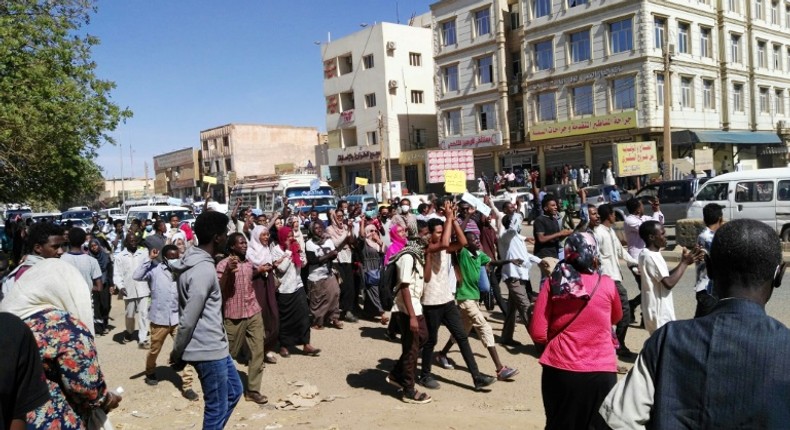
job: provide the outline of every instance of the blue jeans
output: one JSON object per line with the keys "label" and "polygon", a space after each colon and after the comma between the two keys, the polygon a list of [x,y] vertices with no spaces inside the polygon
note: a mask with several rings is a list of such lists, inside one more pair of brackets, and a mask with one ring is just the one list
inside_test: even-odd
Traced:
{"label": "blue jeans", "polygon": [[205,401],[203,428],[205,430],[224,429],[232,413],[242,394],[242,384],[232,359],[229,355],[222,359],[213,361],[191,362],[197,372],[204,394],[204,403]]}

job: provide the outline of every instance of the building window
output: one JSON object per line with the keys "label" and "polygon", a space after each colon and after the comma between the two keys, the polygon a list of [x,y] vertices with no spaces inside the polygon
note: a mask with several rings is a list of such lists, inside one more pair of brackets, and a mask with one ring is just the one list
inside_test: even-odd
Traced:
{"label": "building window", "polygon": [[410,52],[409,55],[409,61],[411,66],[417,66],[417,67],[421,66],[421,54],[419,53]]}
{"label": "building window", "polygon": [[365,70],[370,69],[374,67],[374,58],[373,54],[370,54],[363,57],[363,65]]}
{"label": "building window", "polygon": [[450,21],[442,23],[442,45],[445,46],[454,45],[457,43],[456,38],[456,24],[454,20]]}
{"label": "building window", "polygon": [[478,115],[479,127],[480,131],[491,130],[496,129],[496,122],[495,103],[487,103],[478,106]]}
{"label": "building window", "polygon": [[590,60],[590,33],[588,29],[576,32],[569,35],[571,58],[570,57],[572,63]]}
{"label": "building window", "polygon": [[610,38],[610,48],[612,54],[616,53],[630,51],[633,49],[632,18],[614,22],[609,24]]}
{"label": "building window", "polygon": [[768,101],[769,93],[769,89],[764,87],[759,87],[759,107],[761,113],[769,113],[769,99]]}
{"label": "building window", "polygon": [[712,48],[711,29],[708,27],[700,27],[700,56],[702,57],[711,58]]}
{"label": "building window", "polygon": [[487,56],[478,59],[477,62],[478,84],[489,84],[493,82],[493,56]]}
{"label": "building window", "polygon": [[681,107],[693,107],[693,89],[692,78],[688,77],[681,77]]}
{"label": "building window", "polygon": [[677,52],[680,53],[687,54],[690,52],[689,45],[689,24],[680,22],[678,25],[678,41]]}
{"label": "building window", "polygon": [[776,89],[775,92],[774,104],[774,108],[775,114],[784,115],[784,110],[785,112],[784,106],[785,102],[784,101],[784,90],[780,89]]}
{"label": "building window", "polygon": [[225,167],[225,172],[229,172],[233,170],[232,167],[232,161],[230,158],[226,158],[224,161]]}
{"label": "building window", "polygon": [[365,94],[365,107],[367,108],[371,108],[376,106],[376,95],[375,93]]}
{"label": "building window", "polygon": [[573,111],[575,116],[592,115],[594,107],[593,93],[593,89],[592,85],[581,86],[572,88],[572,93]]}
{"label": "building window", "polygon": [[703,108],[708,109],[714,109],[714,81],[710,79],[703,79]]}
{"label": "building window", "polygon": [[444,116],[445,128],[445,135],[452,136],[461,135],[461,110],[452,110],[450,111],[446,111]]}
{"label": "building window", "polygon": [[790,5],[787,5],[785,8],[785,27],[790,28]]}
{"label": "building window", "polygon": [[773,0],[771,4],[771,24],[778,25],[780,24],[779,9],[778,1],[777,0]]}
{"label": "building window", "polygon": [[514,30],[521,27],[522,23],[521,24],[520,12],[519,8],[521,3],[518,3],[509,5],[509,9],[510,29]]}
{"label": "building window", "polygon": [[635,79],[633,76],[617,78],[611,81],[612,101],[613,110],[618,110],[631,109],[635,108],[635,96],[636,92],[635,83]]}
{"label": "building window", "polygon": [[656,84],[657,106],[664,106],[664,93],[665,79],[663,74],[657,74]]}
{"label": "building window", "polygon": [[551,0],[532,0],[532,10],[534,18],[538,18],[549,15],[551,12]]}
{"label": "building window", "polygon": [[424,92],[422,91],[416,90],[412,90],[411,93],[411,102],[414,104],[423,104],[424,102]]}
{"label": "building window", "polygon": [[766,42],[762,41],[758,41],[757,46],[757,66],[760,68],[764,68],[767,66],[766,53]]}
{"label": "building window", "polygon": [[740,13],[740,1],[742,0],[728,0],[729,11],[737,13]]}
{"label": "building window", "polygon": [[585,4],[586,4],[590,1],[588,0],[568,0],[568,7],[571,8]]}
{"label": "building window", "polygon": [[744,109],[743,104],[743,84],[733,84],[733,112],[743,112]]}
{"label": "building window", "polygon": [[485,35],[490,34],[490,9],[486,8],[475,12],[475,33],[477,37]]}
{"label": "building window", "polygon": [[730,60],[735,63],[742,63],[740,46],[741,40],[741,36],[738,34],[731,34],[730,41]]}
{"label": "building window", "polygon": [[755,0],[754,17],[756,19],[763,19],[763,1],[761,0]]}
{"label": "building window", "polygon": [[535,110],[537,114],[537,121],[549,121],[556,120],[556,100],[554,92],[545,92],[537,94]]}
{"label": "building window", "polygon": [[535,71],[546,70],[553,68],[553,48],[551,39],[546,41],[538,42],[533,45],[535,60]]}
{"label": "building window", "polygon": [[786,54],[787,62],[787,68],[789,72],[790,70],[790,47],[788,47],[787,50]]}
{"label": "building window", "polygon": [[415,128],[413,131],[412,141],[414,145],[418,150],[424,148],[427,142],[427,129],[419,129]]}
{"label": "building window", "polygon": [[376,131],[371,131],[366,133],[367,139],[367,145],[374,145],[378,144],[378,140],[377,133]]}
{"label": "building window", "polygon": [[661,49],[663,47],[666,28],[666,18],[654,17],[654,44],[655,48]]}
{"label": "building window", "polygon": [[442,73],[444,89],[445,92],[454,91],[458,91],[459,87],[458,80],[459,77],[458,72],[458,65],[450,65],[452,66],[447,66],[442,69]]}
{"label": "building window", "polygon": [[511,53],[511,69],[514,80],[519,81],[521,80],[521,71],[522,73],[520,52],[516,51]]}
{"label": "building window", "polygon": [[229,137],[227,136],[223,136],[223,147],[227,149],[229,149],[230,145],[229,144]]}
{"label": "building window", "polygon": [[773,68],[776,70],[781,70],[782,66],[781,65],[781,45],[774,45],[773,48]]}

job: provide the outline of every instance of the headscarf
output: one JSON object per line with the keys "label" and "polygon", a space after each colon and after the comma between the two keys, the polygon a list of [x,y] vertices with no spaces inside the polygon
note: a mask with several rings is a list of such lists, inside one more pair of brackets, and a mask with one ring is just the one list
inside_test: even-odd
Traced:
{"label": "headscarf", "polygon": [[0,311],[14,314],[22,319],[28,318],[32,315],[45,310],[58,309],[67,312],[80,321],[94,334],[93,313],[91,302],[91,295],[80,272],[71,264],[56,258],[49,258],[39,262],[26,271],[15,283],[14,287],[0,304]]}
{"label": "headscarf", "polygon": [[391,244],[388,248],[385,254],[384,261],[385,265],[389,263],[390,258],[397,254],[403,249],[407,242],[405,238],[404,240],[397,232],[399,225],[394,223],[390,229],[390,236]]}
{"label": "headscarf", "polygon": [[582,273],[591,274],[598,271],[593,267],[598,255],[597,242],[592,234],[588,232],[578,232],[570,235],[566,240],[564,248],[564,259],[557,264],[550,277],[550,291],[553,299],[560,299],[572,297],[588,300],[592,289],[585,285],[581,277]]}
{"label": "headscarf", "polygon": [[[109,270],[110,258],[108,254],[98,239],[91,239],[88,247],[90,255],[94,257],[97,261],[100,267],[102,274],[102,281],[106,283],[107,282],[105,278]],[[98,247],[98,252],[94,253],[92,250],[92,245],[95,243]]]}
{"label": "headscarf", "polygon": [[[283,226],[277,230],[278,234],[278,243],[281,249],[285,251],[288,237],[292,231],[290,227]],[[302,264],[301,255],[301,251],[297,242],[295,240],[289,248],[292,254],[291,257],[294,264],[297,268],[301,268]]]}
{"label": "headscarf", "polygon": [[417,223],[415,217],[406,218],[408,235],[407,244],[391,259],[396,260],[404,254],[408,253],[412,254],[417,262],[424,266],[425,262],[425,258],[424,254],[425,248],[425,241],[419,237]]}
{"label": "headscarf", "polygon": [[329,211],[329,217],[331,225],[326,230],[327,233],[332,241],[336,244],[342,242],[348,235],[348,229],[347,225],[337,219],[337,211]]}
{"label": "headscarf", "polygon": [[250,240],[248,243],[248,247],[246,257],[255,267],[259,267],[265,264],[272,264],[272,258],[269,246],[261,243],[260,238],[260,234],[268,230],[266,226],[261,225],[257,225],[252,229]]}
{"label": "headscarf", "polygon": [[365,232],[366,244],[373,249],[378,252],[382,252],[382,245],[381,245],[373,239],[378,235],[378,231],[375,225],[371,224],[365,225]]}

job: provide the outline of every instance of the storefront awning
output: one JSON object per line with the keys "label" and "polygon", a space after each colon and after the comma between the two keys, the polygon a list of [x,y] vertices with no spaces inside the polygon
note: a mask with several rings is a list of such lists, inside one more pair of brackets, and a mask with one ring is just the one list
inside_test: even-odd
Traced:
{"label": "storefront awning", "polygon": [[777,134],[773,132],[764,132],[738,131],[683,130],[679,131],[672,131],[671,136],[673,145],[685,145],[701,143],[705,143],[712,144],[716,143],[723,144],[748,145],[769,145],[782,144],[781,140]]}

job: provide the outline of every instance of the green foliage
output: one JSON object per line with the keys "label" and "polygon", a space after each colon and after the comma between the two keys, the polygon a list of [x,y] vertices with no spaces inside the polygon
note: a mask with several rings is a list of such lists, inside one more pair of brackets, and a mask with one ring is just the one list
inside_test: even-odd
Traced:
{"label": "green foliage", "polygon": [[95,37],[79,33],[82,26],[88,24],[91,13],[95,12],[94,0],[1,0],[0,5],[0,201],[23,201],[32,199],[65,203],[95,192],[97,180],[101,178],[100,169],[95,163],[96,150],[103,144],[115,142],[107,133],[115,129],[120,122],[131,116],[131,111],[119,107],[111,101],[110,92],[116,86],[113,82],[99,79],[95,74],[96,65],[91,59],[91,48],[99,42]]}

